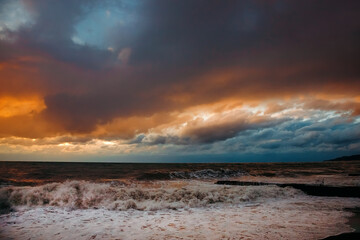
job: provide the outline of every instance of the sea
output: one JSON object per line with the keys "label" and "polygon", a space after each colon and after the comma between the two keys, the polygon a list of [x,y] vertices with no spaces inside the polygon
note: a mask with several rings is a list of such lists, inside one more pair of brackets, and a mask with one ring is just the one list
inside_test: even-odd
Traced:
{"label": "sea", "polygon": [[[360,186],[360,161],[323,161],[325,162],[287,163],[77,163],[53,162],[0,162],[0,239],[234,239],[322,239],[331,236],[357,230],[348,222],[354,215],[354,209],[360,208],[360,199],[356,197],[314,196],[292,187],[275,185],[292,183],[339,187]],[[249,185],[219,185],[217,181],[235,181],[253,183]]]}

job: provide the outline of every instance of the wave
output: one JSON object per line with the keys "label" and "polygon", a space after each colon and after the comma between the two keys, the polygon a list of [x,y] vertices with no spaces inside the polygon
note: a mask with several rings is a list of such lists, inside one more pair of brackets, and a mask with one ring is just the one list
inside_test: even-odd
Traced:
{"label": "wave", "polygon": [[163,180],[186,179],[225,179],[234,177],[238,177],[248,175],[245,171],[239,170],[221,169],[217,170],[209,169],[201,169],[203,170],[191,171],[177,171],[168,173],[164,172],[159,172],[145,173],[141,175],[141,176],[136,179],[140,180]]}
{"label": "wave", "polygon": [[203,169],[205,170],[201,170],[190,172],[182,171],[184,172],[174,172],[170,173],[170,178],[173,179],[205,179],[224,178],[237,177],[247,175],[247,173],[241,170],[235,170],[223,169],[217,170],[207,169]]}
{"label": "wave", "polygon": [[303,193],[299,191],[291,188],[282,188],[275,186],[222,186],[205,183],[199,183],[191,185],[169,185],[169,183],[163,186],[145,186],[137,184],[128,186],[108,183],[96,183],[85,181],[67,181],[62,183],[53,183],[40,186],[30,187],[7,187],[0,189],[0,205],[3,211],[20,206],[53,206],[66,207],[76,209],[99,208],[103,208],[111,210],[125,210],[129,209],[146,210],[172,209],[188,207],[200,207],[218,203],[227,203],[234,204],[246,202],[254,202],[268,199],[287,198],[296,196]]}

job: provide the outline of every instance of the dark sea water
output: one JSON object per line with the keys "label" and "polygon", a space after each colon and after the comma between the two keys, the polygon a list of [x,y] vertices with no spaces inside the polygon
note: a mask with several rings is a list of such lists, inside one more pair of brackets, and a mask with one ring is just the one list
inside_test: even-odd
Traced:
{"label": "dark sea water", "polygon": [[272,178],[276,177],[281,178],[287,177],[294,178],[298,178],[314,176],[329,175],[340,176],[345,177],[358,176],[360,172],[360,161],[350,161],[348,162],[321,162],[299,163],[173,163],[111,163],[75,163],[53,162],[0,162],[0,183],[2,186],[7,185],[36,185],[54,182],[62,182],[68,180],[82,180],[98,182],[104,182],[118,180],[159,180],[182,179],[219,179],[246,176],[268,177]]}

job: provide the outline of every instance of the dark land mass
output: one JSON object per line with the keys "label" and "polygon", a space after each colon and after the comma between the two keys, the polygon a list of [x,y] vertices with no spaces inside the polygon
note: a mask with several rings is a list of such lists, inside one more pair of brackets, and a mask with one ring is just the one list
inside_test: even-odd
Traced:
{"label": "dark land mass", "polygon": [[327,160],[325,161],[360,161],[360,154],[357,155],[345,156],[343,156],[338,158]]}

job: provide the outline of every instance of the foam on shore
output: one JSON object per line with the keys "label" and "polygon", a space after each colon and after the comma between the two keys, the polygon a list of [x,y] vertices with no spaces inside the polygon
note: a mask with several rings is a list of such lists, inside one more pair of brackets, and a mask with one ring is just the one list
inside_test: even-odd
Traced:
{"label": "foam on shore", "polygon": [[167,209],[155,211],[140,211],[132,209],[127,211],[115,211],[104,209],[80,209],[72,210],[56,207],[39,207],[31,209],[26,209],[6,215],[0,216],[0,238],[21,239],[82,239],[189,239],[278,239],[320,239],[352,230],[346,223],[351,213],[340,210],[345,207],[352,207],[360,204],[358,199],[320,198],[303,196],[298,198],[270,200],[256,204],[247,203],[231,205],[218,205],[210,207],[191,208],[175,210]]}

